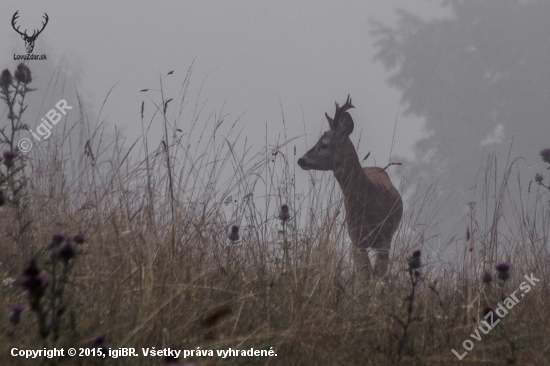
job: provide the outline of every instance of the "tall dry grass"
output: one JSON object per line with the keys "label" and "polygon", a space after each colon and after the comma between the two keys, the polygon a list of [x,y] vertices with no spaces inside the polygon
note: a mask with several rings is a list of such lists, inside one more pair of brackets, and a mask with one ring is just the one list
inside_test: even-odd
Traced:
{"label": "tall dry grass", "polygon": [[[306,173],[296,171],[296,139],[273,143],[267,135],[253,142],[236,131],[237,121],[228,121],[222,110],[205,116],[198,101],[189,100],[187,76],[180,93],[172,99],[164,93],[164,84],[174,80],[161,78],[158,91],[148,91],[141,110],[142,140],[128,143],[117,135],[105,139],[102,124],[87,123],[83,109],[73,122],[84,130],[84,143],[75,143],[66,132],[40,147],[39,154],[18,154],[19,163],[26,165],[13,179],[29,181],[19,202],[13,203],[13,192],[3,187],[11,201],[0,207],[0,251],[1,299],[0,357],[2,365],[62,364],[67,365],[157,365],[166,362],[159,358],[146,357],[99,360],[92,357],[48,360],[27,360],[9,356],[11,348],[40,349],[45,344],[38,334],[36,317],[27,306],[18,325],[8,323],[9,303],[28,303],[28,296],[16,283],[30,257],[46,269],[49,243],[53,233],[85,232],[86,243],[80,247],[65,293],[66,304],[59,339],[46,345],[61,347],[90,347],[90,339],[102,333],[110,347],[148,347],[180,349],[274,349],[277,357],[194,357],[198,365],[398,365],[506,364],[548,365],[550,318],[547,314],[549,261],[548,240],[550,231],[549,192],[538,185],[524,186],[525,174],[521,160],[509,161],[503,174],[498,171],[495,157],[488,161],[465,220],[457,225],[463,234],[449,239],[437,229],[440,199],[436,182],[414,190],[407,200],[405,216],[392,245],[390,273],[385,282],[362,283],[354,274],[339,187],[329,173],[311,173],[308,190],[301,193],[296,180],[303,180]],[[484,308],[495,307],[502,293],[511,294],[531,272],[541,281],[512,309],[500,325],[476,342],[470,336],[481,322]],[[422,260],[418,282],[412,287],[406,260],[413,250],[421,250]],[[499,281],[493,268],[498,260],[509,260],[513,266],[510,280]],[[161,144],[152,146],[146,135],[153,128],[163,128]],[[461,362],[450,350],[462,353],[464,340],[471,339],[475,346]],[[281,204],[289,205],[292,217],[283,225],[276,215]],[[232,225],[239,226],[239,240],[236,244],[227,238]],[[495,277],[489,285],[480,280],[485,269]],[[403,180],[402,191],[417,184]]]}

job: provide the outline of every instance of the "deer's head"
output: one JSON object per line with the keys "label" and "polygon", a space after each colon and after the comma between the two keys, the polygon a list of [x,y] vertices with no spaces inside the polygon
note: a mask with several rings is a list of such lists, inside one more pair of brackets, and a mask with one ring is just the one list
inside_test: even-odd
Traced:
{"label": "deer's head", "polygon": [[348,94],[347,102],[341,107],[336,102],[336,109],[334,118],[329,117],[325,112],[325,115],[329,123],[330,129],[323,134],[315,146],[311,149],[302,157],[297,162],[300,167],[305,170],[335,170],[335,168],[342,164],[345,158],[345,151],[351,144],[349,137],[354,128],[354,123],[347,110],[354,107],[351,103],[351,99]]}
{"label": "deer's head", "polygon": [[32,35],[30,37],[27,33],[27,30],[24,32],[19,31],[19,26],[16,27],[16,20],[19,16],[17,10],[12,18],[12,26],[15,31],[20,34],[22,38],[25,42],[26,49],[29,54],[33,52],[35,41],[40,33],[43,31],[49,19],[47,14],[44,15],[45,20],[42,25],[42,29],[38,30],[35,29]]}

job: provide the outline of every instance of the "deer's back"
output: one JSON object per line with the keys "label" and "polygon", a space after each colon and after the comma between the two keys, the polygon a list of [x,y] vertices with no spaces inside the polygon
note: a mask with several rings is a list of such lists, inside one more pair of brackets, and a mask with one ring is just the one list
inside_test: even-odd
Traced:
{"label": "deer's back", "polygon": [[388,245],[401,220],[403,211],[403,206],[401,197],[399,193],[392,183],[387,173],[382,169],[378,167],[364,167],[363,171],[367,179],[365,187],[361,184],[356,185],[356,191],[346,197],[345,202],[346,205],[348,230],[353,241],[361,246],[367,246],[376,248]]}
{"label": "deer's back", "polygon": [[384,210],[388,221],[390,221],[395,230],[401,221],[403,210],[403,205],[401,197],[399,193],[391,181],[386,171],[379,167],[364,167],[363,171],[368,178],[370,189],[371,200],[380,201],[375,203],[383,205],[386,209]]}

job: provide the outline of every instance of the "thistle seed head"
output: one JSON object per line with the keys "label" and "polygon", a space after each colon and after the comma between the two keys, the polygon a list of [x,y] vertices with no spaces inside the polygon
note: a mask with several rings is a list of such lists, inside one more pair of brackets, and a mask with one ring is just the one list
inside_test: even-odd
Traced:
{"label": "thistle seed head", "polygon": [[421,267],[421,252],[422,251],[418,250],[414,252],[413,252],[412,256],[408,259],[409,270],[415,270]]}
{"label": "thistle seed head", "polygon": [[30,70],[24,63],[20,63],[17,67],[17,68],[14,75],[15,75],[15,79],[22,83],[23,84],[27,84],[31,82],[32,81],[31,72]]}
{"label": "thistle seed head", "polygon": [[511,267],[512,267],[510,263],[505,261],[501,261],[495,265],[495,269],[497,270],[497,277],[502,280],[505,281],[510,278],[510,271]]}
{"label": "thistle seed head", "polygon": [[233,227],[232,225],[231,231],[229,235],[229,240],[232,240],[230,241],[235,242],[239,240],[240,238],[239,231],[239,227],[235,225]]}
{"label": "thistle seed head", "polygon": [[285,222],[290,219],[290,213],[289,206],[285,204],[279,208],[279,219],[280,219],[284,222]]}
{"label": "thistle seed head", "polygon": [[6,69],[1,73],[0,78],[0,87],[2,87],[6,89],[11,85],[13,79],[11,74],[9,70],[7,69]]}
{"label": "thistle seed head", "polygon": [[5,166],[9,169],[10,168],[14,165],[14,158],[16,157],[16,153],[10,150],[7,150],[3,152],[3,162]]}
{"label": "thistle seed head", "polygon": [[487,271],[485,271],[482,276],[482,282],[488,284],[493,281],[493,276]]}
{"label": "thistle seed head", "polygon": [[21,314],[24,310],[26,306],[19,304],[11,304],[10,307],[10,312],[8,316],[8,319],[11,324],[16,325],[20,323],[21,319]]}

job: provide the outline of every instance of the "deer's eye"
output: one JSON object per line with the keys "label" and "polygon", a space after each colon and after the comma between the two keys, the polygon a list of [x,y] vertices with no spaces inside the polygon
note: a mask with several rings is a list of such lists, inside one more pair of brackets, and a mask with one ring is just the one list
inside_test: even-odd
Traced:
{"label": "deer's eye", "polygon": [[321,150],[325,150],[328,149],[328,145],[326,144],[321,144],[320,147]]}

